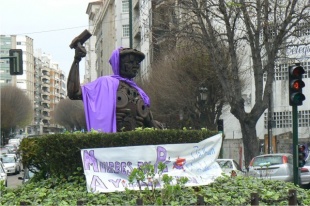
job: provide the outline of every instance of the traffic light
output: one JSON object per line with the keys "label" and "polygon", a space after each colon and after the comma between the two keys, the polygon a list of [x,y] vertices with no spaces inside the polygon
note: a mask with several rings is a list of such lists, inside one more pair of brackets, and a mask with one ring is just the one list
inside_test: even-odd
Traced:
{"label": "traffic light", "polygon": [[289,105],[292,106],[300,106],[305,99],[305,97],[303,93],[302,94],[302,89],[305,85],[305,84],[302,80],[302,76],[305,72],[304,68],[298,64],[290,66],[289,67]]}
{"label": "traffic light", "polygon": [[219,132],[224,133],[224,128],[223,125],[224,127],[223,123],[223,119],[218,119],[217,122],[217,128]]}
{"label": "traffic light", "polygon": [[305,145],[298,145],[298,167],[303,167],[305,165],[306,153],[306,149]]}
{"label": "traffic light", "polygon": [[23,73],[23,65],[22,50],[20,49],[10,49],[9,52],[10,70],[10,74],[13,75],[22,75]]}

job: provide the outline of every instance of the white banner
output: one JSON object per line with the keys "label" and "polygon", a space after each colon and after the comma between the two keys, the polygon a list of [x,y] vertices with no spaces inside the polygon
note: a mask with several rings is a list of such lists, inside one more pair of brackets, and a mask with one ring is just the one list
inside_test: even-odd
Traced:
{"label": "white banner", "polygon": [[[222,142],[222,134],[218,134],[198,143],[174,144],[137,146],[104,148],[82,149],[81,154],[83,163],[84,173],[86,177],[87,188],[88,192],[101,192],[105,193],[107,192],[124,191],[126,187],[129,189],[138,190],[139,188],[136,182],[133,184],[129,184],[128,177],[133,169],[147,163],[154,165],[155,173],[157,173],[157,166],[160,161],[167,165],[163,174],[166,174],[174,178],[175,180],[181,177],[187,177],[189,180],[186,186],[191,186],[206,185],[214,181],[219,176],[221,176],[222,171],[218,164],[215,161],[219,155]],[[161,181],[156,187],[161,188],[163,183]]]}

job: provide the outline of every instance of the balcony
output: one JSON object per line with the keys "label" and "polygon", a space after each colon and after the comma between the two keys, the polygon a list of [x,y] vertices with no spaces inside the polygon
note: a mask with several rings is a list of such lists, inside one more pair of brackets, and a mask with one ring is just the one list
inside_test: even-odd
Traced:
{"label": "balcony", "polygon": [[140,38],[141,36],[141,30],[140,21],[138,17],[134,19],[133,26],[133,37],[136,38]]}
{"label": "balcony", "polygon": [[50,72],[50,68],[46,67],[43,67],[42,71],[43,73],[43,75],[50,75],[49,72]]}
{"label": "balcony", "polygon": [[42,90],[41,94],[44,95],[49,96],[50,94],[51,93],[47,90]]}
{"label": "balcony", "polygon": [[42,100],[45,104],[46,103],[50,104],[50,99],[48,98],[42,98]]}
{"label": "balcony", "polygon": [[43,111],[46,112],[50,112],[50,108],[48,107],[43,107]]}
{"label": "balcony", "polygon": [[50,77],[48,76],[42,76],[41,80],[42,78],[42,82],[47,81],[51,80],[50,79]]}

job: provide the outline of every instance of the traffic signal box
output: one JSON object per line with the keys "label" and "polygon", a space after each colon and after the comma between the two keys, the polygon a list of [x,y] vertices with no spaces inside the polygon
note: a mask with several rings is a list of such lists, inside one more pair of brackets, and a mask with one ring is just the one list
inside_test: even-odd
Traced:
{"label": "traffic signal box", "polygon": [[10,70],[10,74],[13,75],[22,75],[23,73],[23,58],[22,54],[23,54],[21,49],[10,49],[9,52]]}
{"label": "traffic signal box", "polygon": [[305,145],[298,145],[298,167],[303,167],[305,165],[306,153],[306,149]]}
{"label": "traffic signal box", "polygon": [[294,66],[289,66],[289,105],[292,106],[300,106],[305,99],[305,97],[303,93],[302,94],[302,89],[305,85],[305,84],[302,80],[302,76],[305,72],[304,68],[302,66],[298,65],[292,65]]}

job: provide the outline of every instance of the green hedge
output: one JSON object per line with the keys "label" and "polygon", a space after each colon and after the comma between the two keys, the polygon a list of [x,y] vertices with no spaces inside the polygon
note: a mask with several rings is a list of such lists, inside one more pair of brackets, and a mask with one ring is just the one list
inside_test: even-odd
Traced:
{"label": "green hedge", "polygon": [[25,167],[35,167],[41,171],[43,178],[47,175],[52,176],[56,175],[57,176],[69,177],[75,172],[78,167],[82,167],[82,163],[80,149],[128,146],[147,145],[168,144],[187,143],[197,143],[214,135],[218,132],[203,130],[161,130],[146,129],[134,131],[115,133],[109,133],[111,134],[92,132],[88,133],[66,134],[56,134],[30,138],[24,138],[20,146],[20,150],[22,157],[22,162]]}

